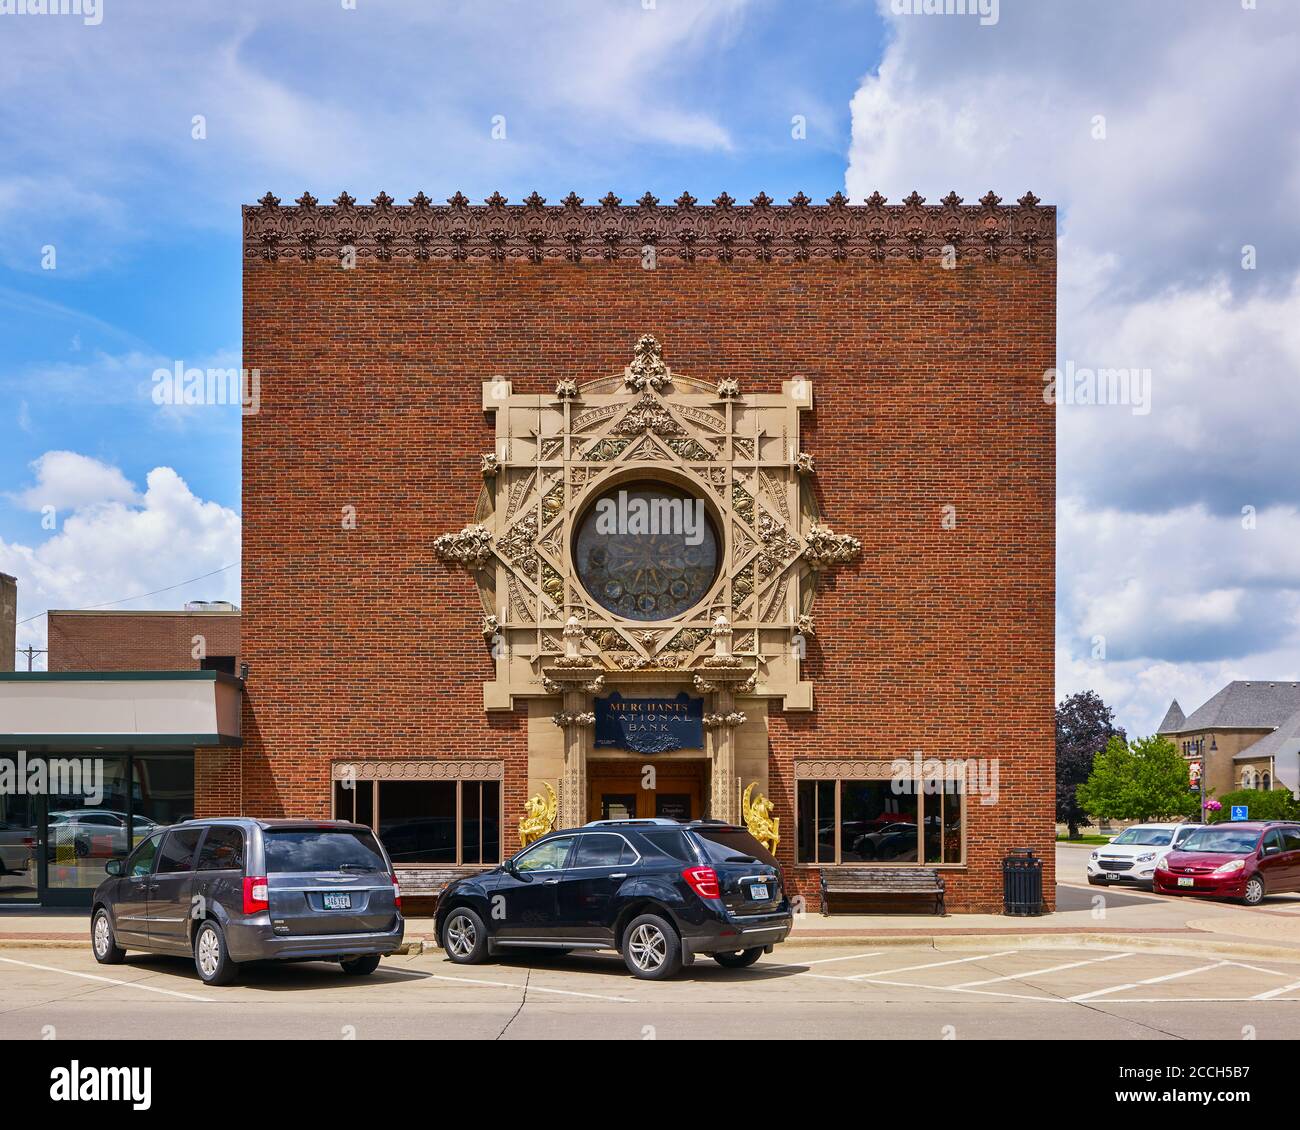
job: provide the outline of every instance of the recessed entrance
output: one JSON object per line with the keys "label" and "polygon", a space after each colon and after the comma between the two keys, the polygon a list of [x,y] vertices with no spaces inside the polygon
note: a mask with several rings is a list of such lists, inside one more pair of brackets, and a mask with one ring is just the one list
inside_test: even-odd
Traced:
{"label": "recessed entrance", "polygon": [[704,815],[708,761],[704,759],[678,760],[657,760],[649,758],[642,761],[588,761],[589,806],[588,819],[619,819],[664,817],[681,820],[701,819]]}

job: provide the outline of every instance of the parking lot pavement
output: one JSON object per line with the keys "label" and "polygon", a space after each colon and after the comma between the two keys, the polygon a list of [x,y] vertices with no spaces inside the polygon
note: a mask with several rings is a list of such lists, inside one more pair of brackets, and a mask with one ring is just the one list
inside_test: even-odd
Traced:
{"label": "parking lot pavement", "polygon": [[635,981],[614,954],[509,960],[468,967],[451,965],[440,952],[386,960],[372,977],[347,980],[334,964],[247,967],[236,986],[204,987],[181,959],[133,956],[122,966],[98,967],[87,950],[6,950],[0,957],[0,1039],[245,1037],[347,1039],[404,1038],[679,1038],[684,1037],[1029,1038],[1300,1038],[1300,963],[1075,947],[987,946],[963,953],[918,946],[822,946],[783,946],[748,970],[725,970],[704,958],[670,982]]}

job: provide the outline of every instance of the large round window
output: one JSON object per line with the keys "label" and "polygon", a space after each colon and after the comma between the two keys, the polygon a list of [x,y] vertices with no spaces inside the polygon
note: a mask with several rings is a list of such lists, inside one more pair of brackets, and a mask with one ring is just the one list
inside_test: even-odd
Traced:
{"label": "large round window", "polygon": [[704,600],[719,573],[720,546],[717,532],[703,500],[659,482],[632,482],[605,491],[583,512],[573,545],[576,574],[587,591],[602,607],[622,617],[645,621],[670,619]]}

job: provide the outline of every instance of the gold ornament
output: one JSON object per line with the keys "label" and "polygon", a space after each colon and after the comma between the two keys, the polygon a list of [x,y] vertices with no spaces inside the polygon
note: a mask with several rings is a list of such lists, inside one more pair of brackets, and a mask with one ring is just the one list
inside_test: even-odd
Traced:
{"label": "gold ornament", "polygon": [[742,800],[742,809],[744,821],[749,832],[775,856],[779,840],[779,818],[773,816],[773,806],[771,801],[760,793],[751,801],[751,794],[758,782],[753,782],[745,789]]}
{"label": "gold ornament", "polygon": [[554,828],[558,807],[557,797],[549,782],[543,782],[544,787],[549,795],[549,799],[544,799],[540,793],[532,796],[524,803],[525,815],[519,819],[519,835],[521,847],[525,847],[539,839]]}

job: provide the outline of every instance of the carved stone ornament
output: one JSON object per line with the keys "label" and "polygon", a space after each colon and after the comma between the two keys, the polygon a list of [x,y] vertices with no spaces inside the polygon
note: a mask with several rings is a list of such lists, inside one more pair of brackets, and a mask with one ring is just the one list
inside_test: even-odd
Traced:
{"label": "carved stone ornament", "polygon": [[660,261],[785,263],[815,261],[911,262],[942,259],[953,253],[974,263],[1014,262],[1029,265],[1056,257],[1056,211],[1029,192],[1011,206],[991,191],[971,205],[952,192],[931,206],[916,192],[894,205],[878,192],[855,204],[839,191],[818,206],[801,192],[780,206],[762,192],[744,206],[724,193],[705,206],[686,193],[670,206],[647,194],[627,206],[612,194],[588,207],[573,193],[554,206],[536,193],[513,205],[497,192],[480,206],[458,192],[440,205],[421,192],[401,206],[384,192],[362,205],[345,192],[324,206],[306,192],[289,206],[269,192],[256,203],[242,207],[244,257],[268,262],[319,261],[335,264],[348,248],[358,261],[525,262],[641,261],[648,246]]}
{"label": "carved stone ornament", "polygon": [[440,535],[434,542],[434,550],[444,561],[469,568],[480,568],[492,558],[491,539],[491,532],[481,525],[470,525],[465,527],[458,533]]}
{"label": "carved stone ornament", "polygon": [[[788,710],[812,709],[812,686],[800,677],[803,649],[790,644],[810,616],[820,572],[850,562],[862,548],[856,538],[832,533],[822,522],[817,494],[789,452],[799,450],[800,417],[814,408],[810,381],[788,381],[777,391],[718,397],[719,382],[670,371],[662,345],[649,334],[630,339],[631,360],[625,369],[572,384],[576,395],[517,394],[485,380],[482,404],[495,419],[495,473],[484,478],[473,524],[433,541],[439,558],[473,571],[485,617],[493,617],[494,678],[483,686],[486,709],[513,710],[520,698],[565,695],[557,725],[587,725],[581,699],[610,682],[664,682],[704,693],[754,694],[776,699]],[[641,547],[617,542],[588,522],[598,502],[626,485],[652,497],[658,487],[705,517],[710,535],[707,557],[677,567],[678,589],[665,582],[650,592],[649,614],[630,619],[642,606],[610,599],[610,591],[634,564]],[[578,547],[588,529],[600,554]],[[664,558],[653,549],[648,559],[652,572]],[[721,725],[737,725],[729,703]],[[828,482],[823,493],[833,499],[836,484]]]}
{"label": "carved stone ornament", "polygon": [[861,550],[861,542],[851,535],[837,535],[825,526],[815,525],[809,530],[804,556],[812,568],[821,570],[851,561],[858,556]]}
{"label": "carved stone ornament", "polygon": [[661,392],[672,380],[670,370],[663,360],[661,347],[653,335],[645,334],[638,341],[635,347],[633,361],[625,371],[625,383],[630,390],[641,392],[648,387]]}

